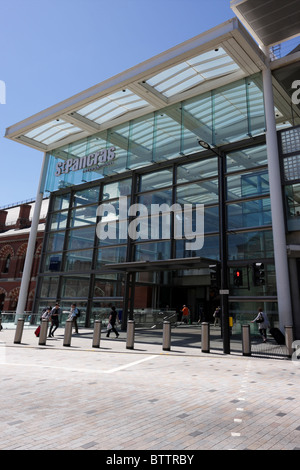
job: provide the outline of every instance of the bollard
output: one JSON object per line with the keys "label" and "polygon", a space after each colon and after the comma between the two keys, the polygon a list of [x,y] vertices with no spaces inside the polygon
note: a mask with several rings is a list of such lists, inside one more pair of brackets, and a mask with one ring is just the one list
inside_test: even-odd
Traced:
{"label": "bollard", "polygon": [[92,347],[96,348],[100,348],[100,342],[101,334],[102,322],[99,320],[95,320],[94,324],[94,328],[93,339]]}
{"label": "bollard", "polygon": [[163,348],[161,348],[165,351],[170,351],[171,347],[171,325],[170,321],[164,321],[163,324]]}
{"label": "bollard", "polygon": [[291,358],[293,354],[294,350],[293,346],[293,327],[291,326],[285,326],[285,342],[287,349],[288,353],[288,357]]}
{"label": "bollard", "polygon": [[202,333],[201,344],[202,352],[205,353],[209,353],[210,351],[210,324],[206,322],[204,322],[201,324],[202,328]]}
{"label": "bollard", "polygon": [[251,356],[251,348],[250,329],[250,325],[242,325],[242,345],[243,355],[246,356]]}
{"label": "bollard", "polygon": [[134,349],[134,345],[135,327],[135,322],[132,320],[128,320],[127,325],[127,336],[126,345],[126,349]]}
{"label": "bollard", "polygon": [[46,345],[47,334],[48,330],[48,326],[49,322],[48,319],[43,319],[41,325],[40,333],[39,337],[39,341],[38,344],[41,345]]}
{"label": "bollard", "polygon": [[19,318],[17,322],[17,324],[14,341],[15,344],[20,344],[21,342],[23,332],[24,324],[25,321],[24,318]]}
{"label": "bollard", "polygon": [[69,347],[71,345],[72,329],[73,325],[73,321],[71,318],[70,320],[66,320],[65,327],[64,339],[63,346]]}

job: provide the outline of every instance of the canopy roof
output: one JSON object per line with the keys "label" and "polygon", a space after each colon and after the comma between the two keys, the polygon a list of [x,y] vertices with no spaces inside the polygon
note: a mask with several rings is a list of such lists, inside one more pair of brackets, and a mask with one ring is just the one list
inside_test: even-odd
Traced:
{"label": "canopy roof", "polygon": [[6,129],[6,137],[43,151],[49,151],[114,126],[216,88],[260,71],[264,66],[264,56],[255,42],[236,18],[216,27],[103,82],[24,120]]}
{"label": "canopy roof", "polygon": [[[47,152],[87,137],[139,117],[228,84],[263,70],[265,66],[265,56],[254,40],[236,17],[173,48],[92,87],[74,96],[7,128],[5,137],[40,150]],[[277,83],[274,87],[276,113],[284,121],[291,109],[290,96]],[[299,116],[299,109],[295,109],[295,116]]]}
{"label": "canopy roof", "polygon": [[269,46],[275,45],[288,40],[300,34],[300,17],[299,0],[231,0],[231,7],[236,15],[260,45]]}

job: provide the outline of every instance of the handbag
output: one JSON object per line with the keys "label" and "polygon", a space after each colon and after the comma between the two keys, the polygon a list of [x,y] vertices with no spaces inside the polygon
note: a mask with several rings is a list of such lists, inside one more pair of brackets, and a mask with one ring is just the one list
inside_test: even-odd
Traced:
{"label": "handbag", "polygon": [[260,314],[260,315],[256,320],[257,323],[261,323],[264,322],[264,318],[262,314]]}
{"label": "handbag", "polygon": [[112,329],[112,326],[109,322],[107,326],[107,331],[108,331]]}

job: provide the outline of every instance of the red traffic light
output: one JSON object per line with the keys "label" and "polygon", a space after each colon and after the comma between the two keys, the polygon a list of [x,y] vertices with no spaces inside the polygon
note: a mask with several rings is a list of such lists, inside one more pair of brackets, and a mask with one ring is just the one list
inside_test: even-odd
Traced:
{"label": "red traffic light", "polygon": [[241,270],[236,269],[234,272],[234,285],[239,287],[243,285],[243,275]]}

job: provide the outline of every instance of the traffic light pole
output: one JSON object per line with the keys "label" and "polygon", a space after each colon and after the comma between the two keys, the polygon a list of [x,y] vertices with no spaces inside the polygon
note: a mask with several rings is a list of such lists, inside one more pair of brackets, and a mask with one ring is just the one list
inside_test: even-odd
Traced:
{"label": "traffic light pole", "polygon": [[199,145],[207,150],[211,150],[214,154],[218,156],[218,173],[219,195],[219,229],[220,251],[221,279],[219,292],[221,301],[221,318],[222,326],[223,348],[224,354],[230,354],[230,338],[229,315],[229,311],[228,298],[229,294],[228,275],[228,255],[226,235],[226,230],[227,226],[226,221],[226,196],[225,173],[225,161],[226,155],[213,148],[205,141],[199,140]]}
{"label": "traffic light pole", "polygon": [[226,198],[225,173],[225,154],[214,151],[218,156],[219,193],[219,223],[220,245],[221,275],[220,295],[221,303],[221,315],[223,339],[223,354],[230,354],[230,338],[229,315],[228,294],[229,296],[228,275],[228,263],[227,265],[228,256],[226,236]]}

